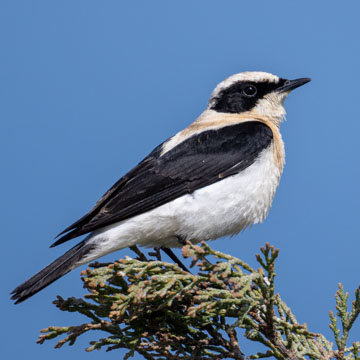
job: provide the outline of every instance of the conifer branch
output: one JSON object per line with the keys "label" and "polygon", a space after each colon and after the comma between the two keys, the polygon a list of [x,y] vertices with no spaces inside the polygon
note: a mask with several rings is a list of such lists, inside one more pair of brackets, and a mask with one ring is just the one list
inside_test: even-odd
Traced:
{"label": "conifer branch", "polygon": [[[336,296],[337,315],[341,322],[342,330],[337,328],[337,318],[330,312],[330,327],[334,334],[337,348],[322,335],[310,332],[305,324],[299,324],[290,309],[275,291],[275,262],[280,251],[267,243],[255,257],[261,266],[257,271],[242,260],[212,249],[204,242],[199,246],[188,243],[183,248],[183,256],[192,258],[192,266],[199,266],[198,275],[191,274],[183,270],[177,265],[158,260],[151,261],[136,247],[132,248],[138,258],[127,257],[111,264],[94,263],[82,273],[84,285],[88,292],[83,299],[70,298],[66,300],[59,296],[54,302],[60,310],[80,313],[89,319],[84,324],[64,327],[49,327],[41,331],[38,343],[65,335],[54,347],[59,348],[66,344],[73,345],[79,336],[91,330],[102,330],[107,337],[92,341],[86,351],[104,348],[108,351],[123,348],[128,350],[125,359],[133,357],[136,353],[149,360],[170,359],[256,359],[269,358],[298,360],[303,359],[331,359],[360,360],[359,352],[360,342],[347,346],[349,333],[360,312],[360,287],[356,291],[350,312],[347,308],[348,295],[340,284]],[[241,333],[249,340],[260,343],[266,347],[267,351],[245,356],[246,349],[240,349],[238,337]]]}

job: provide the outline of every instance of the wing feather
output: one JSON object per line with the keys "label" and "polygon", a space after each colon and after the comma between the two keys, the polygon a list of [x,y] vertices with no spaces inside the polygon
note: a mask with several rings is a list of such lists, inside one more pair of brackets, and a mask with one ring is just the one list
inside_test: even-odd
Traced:
{"label": "wing feather", "polygon": [[263,150],[269,146],[273,138],[272,130],[266,125],[257,121],[251,121],[204,132],[191,136],[166,153],[161,156],[162,145],[158,146],[152,153],[111,187],[96,204],[92,210],[58,235],[65,234],[51,246],[55,246],[73,238],[140,214],[155,208],[184,195],[238,173],[252,164]]}

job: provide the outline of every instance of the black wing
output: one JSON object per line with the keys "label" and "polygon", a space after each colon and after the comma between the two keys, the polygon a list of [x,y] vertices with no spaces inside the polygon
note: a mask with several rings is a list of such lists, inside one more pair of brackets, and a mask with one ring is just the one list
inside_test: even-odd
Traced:
{"label": "black wing", "polygon": [[224,127],[219,129],[204,131],[188,138],[160,157],[162,145],[158,146],[152,153],[111,187],[90,212],[66,229],[60,235],[65,234],[51,246],[55,246],[73,238],[145,212],[164,204],[172,200],[242,171],[253,163],[261,152],[270,145],[273,137],[271,129],[261,122],[252,121]]}

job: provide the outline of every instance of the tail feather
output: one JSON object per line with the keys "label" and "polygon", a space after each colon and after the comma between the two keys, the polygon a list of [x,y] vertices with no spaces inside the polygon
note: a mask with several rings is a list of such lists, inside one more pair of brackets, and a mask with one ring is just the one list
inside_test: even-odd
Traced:
{"label": "tail feather", "polygon": [[94,244],[88,243],[84,240],[69,250],[53,262],[13,290],[11,299],[16,300],[15,304],[22,302],[35,294],[76,267],[79,261],[94,248]]}

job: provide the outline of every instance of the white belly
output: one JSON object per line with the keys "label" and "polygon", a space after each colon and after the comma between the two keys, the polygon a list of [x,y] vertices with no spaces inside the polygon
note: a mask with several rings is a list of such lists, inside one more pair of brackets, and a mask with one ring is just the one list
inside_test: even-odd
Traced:
{"label": "white belly", "polygon": [[209,240],[228,235],[236,234],[250,225],[262,222],[265,218],[270,208],[282,172],[275,164],[272,147],[263,151],[255,162],[249,167],[240,173],[198,190],[192,194],[186,195],[145,213],[104,228],[89,235],[89,241],[99,243],[98,247],[84,259],[84,263],[110,252],[134,245],[154,247],[176,247],[180,246],[176,236],[180,236],[195,243],[204,240]]}

